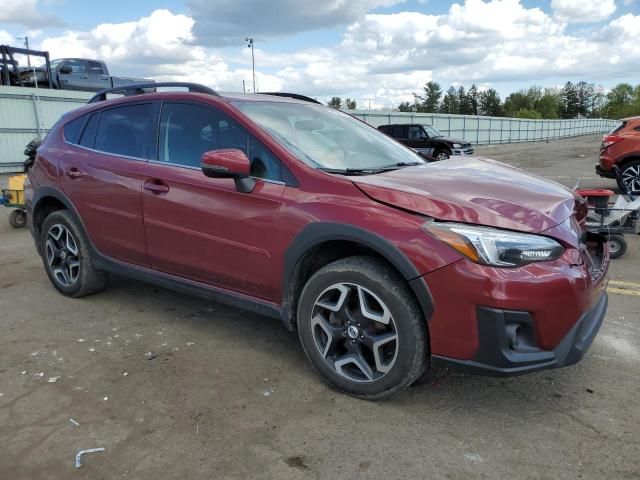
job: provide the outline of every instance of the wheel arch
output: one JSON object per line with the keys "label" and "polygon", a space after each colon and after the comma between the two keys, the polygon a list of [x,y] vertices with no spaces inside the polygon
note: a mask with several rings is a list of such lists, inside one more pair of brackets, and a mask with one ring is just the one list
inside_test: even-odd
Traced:
{"label": "wheel arch", "polygon": [[87,239],[89,239],[83,222],[80,216],[70,200],[63,192],[56,188],[48,186],[43,186],[36,189],[31,208],[31,215],[29,215],[33,235],[39,254],[40,245],[37,239],[40,238],[41,230],[41,226],[48,215],[55,211],[64,209],[69,211],[81,227]]}
{"label": "wheel arch", "polygon": [[635,152],[626,155],[617,162],[617,164],[621,169],[629,163],[633,161],[640,161],[640,152]]}
{"label": "wheel arch", "polygon": [[352,225],[336,223],[321,222],[312,224],[304,228],[291,243],[285,252],[284,271],[282,282],[282,301],[281,318],[288,330],[296,330],[296,314],[299,297],[303,287],[314,272],[331,262],[349,256],[367,254],[381,258],[397,271],[405,279],[427,322],[430,320],[434,309],[432,297],[420,273],[406,256],[395,246],[379,235]]}

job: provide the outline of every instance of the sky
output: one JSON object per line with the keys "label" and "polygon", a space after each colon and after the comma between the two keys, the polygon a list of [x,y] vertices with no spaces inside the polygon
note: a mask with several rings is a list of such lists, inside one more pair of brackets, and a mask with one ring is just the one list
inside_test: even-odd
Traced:
{"label": "sky", "polygon": [[436,0],[191,0],[116,0],[89,2],[85,0],[2,0],[0,11],[0,44],[19,45],[18,37],[29,36],[31,47],[49,51],[52,58],[71,57],[97,58],[107,62],[112,75],[198,82],[219,90],[235,92],[252,89],[251,52],[244,38],[254,38],[257,91],[282,91],[299,93],[326,101],[333,96],[355,98],[361,108],[389,108],[409,100],[431,79],[444,87],[476,84],[480,89],[495,88],[504,99],[510,92],[533,85],[551,87],[582,80],[602,86],[606,90],[620,82],[640,83],[640,0],[461,0],[455,3]]}

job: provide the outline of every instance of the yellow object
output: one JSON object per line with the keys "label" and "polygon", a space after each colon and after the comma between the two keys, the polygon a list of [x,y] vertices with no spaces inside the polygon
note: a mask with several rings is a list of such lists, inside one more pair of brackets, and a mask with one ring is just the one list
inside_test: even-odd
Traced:
{"label": "yellow object", "polygon": [[26,174],[20,174],[9,177],[8,184],[8,190],[24,190],[24,185],[26,178]]}
{"label": "yellow object", "polygon": [[8,184],[8,188],[3,190],[4,197],[9,205],[7,206],[19,206],[24,205],[24,183],[26,178],[26,174],[20,174],[9,177]]}

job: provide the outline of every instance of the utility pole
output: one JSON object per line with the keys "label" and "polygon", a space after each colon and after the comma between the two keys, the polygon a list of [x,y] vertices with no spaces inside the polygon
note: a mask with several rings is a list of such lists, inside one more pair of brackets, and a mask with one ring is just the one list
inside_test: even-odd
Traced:
{"label": "utility pole", "polygon": [[[19,40],[24,40],[24,45],[27,50],[29,50],[29,41],[28,36],[24,36],[26,37],[15,37]],[[30,57],[30,56],[28,53],[27,56],[28,67],[31,68]]]}
{"label": "utility pole", "polygon": [[253,93],[256,93],[256,82],[255,67],[254,46],[254,42],[253,38],[247,37],[246,36],[245,40],[247,43],[247,48],[251,48],[252,62],[253,85]]}

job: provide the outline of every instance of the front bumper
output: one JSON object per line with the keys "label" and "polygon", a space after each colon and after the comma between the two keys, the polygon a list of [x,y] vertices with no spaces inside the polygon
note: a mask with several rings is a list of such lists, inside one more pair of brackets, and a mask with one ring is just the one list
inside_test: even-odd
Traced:
{"label": "front bumper", "polygon": [[550,262],[533,263],[520,268],[497,268],[480,265],[464,259],[422,277],[428,286],[434,305],[434,312],[429,321],[429,328],[433,366],[448,367],[490,375],[512,375],[573,364],[580,360],[598,332],[606,311],[607,303],[606,291],[609,256],[605,238],[590,233],[581,248],[568,248],[560,259]]}
{"label": "front bumper", "polygon": [[514,320],[525,325],[532,324],[533,320],[527,312],[515,312],[481,307],[477,308],[477,315],[480,344],[477,352],[473,360],[462,360],[436,355],[432,356],[432,366],[440,368],[449,368],[469,373],[493,376],[506,376],[523,374],[535,371],[572,365],[580,361],[592,343],[602,324],[606,313],[608,302],[607,294],[603,293],[594,308],[582,315],[573,327],[553,350],[543,350],[525,343],[514,350],[511,346],[505,326],[510,324],[508,320]]}
{"label": "front bumper", "polygon": [[596,174],[604,178],[611,178],[615,179],[615,173],[612,171],[608,171],[604,169],[603,169],[601,165],[597,164],[595,167],[595,170]]}
{"label": "front bumper", "polygon": [[452,155],[469,156],[474,154],[474,149],[472,148],[467,148],[457,149],[453,148],[452,151]]}

